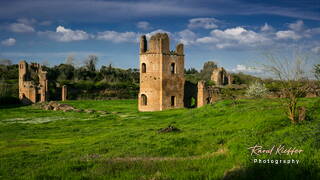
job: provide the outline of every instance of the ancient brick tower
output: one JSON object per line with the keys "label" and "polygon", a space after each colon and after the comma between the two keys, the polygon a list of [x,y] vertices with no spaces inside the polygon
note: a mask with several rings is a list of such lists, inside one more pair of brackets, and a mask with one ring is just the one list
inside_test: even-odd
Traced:
{"label": "ancient brick tower", "polygon": [[[27,64],[26,61],[20,61],[19,64],[19,97],[22,101],[22,102],[27,104],[28,103],[43,102],[47,100],[48,90],[47,84],[48,84],[47,78],[46,76],[47,72],[42,70],[42,69],[41,65],[34,63],[30,65]],[[34,77],[31,73],[35,73]]]}
{"label": "ancient brick tower", "polygon": [[158,33],[150,38],[149,47],[145,36],[141,36],[140,43],[140,90],[138,100],[138,104],[139,111],[159,111],[167,109],[178,108],[184,107],[183,98],[184,100],[184,51],[183,44],[178,44],[175,51],[170,51],[170,43],[168,35],[165,33]]}

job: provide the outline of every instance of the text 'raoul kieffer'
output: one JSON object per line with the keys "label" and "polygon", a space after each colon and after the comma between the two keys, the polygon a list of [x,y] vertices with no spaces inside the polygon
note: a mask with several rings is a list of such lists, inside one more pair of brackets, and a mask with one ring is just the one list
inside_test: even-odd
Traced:
{"label": "text 'raoul kieffer'", "polygon": [[294,147],[287,148],[283,145],[275,146],[277,145],[275,145],[268,149],[264,149],[263,146],[257,145],[247,148],[251,150],[251,155],[269,154],[270,155],[274,154],[283,155],[281,154],[288,155],[299,154],[304,151],[302,149],[298,149]]}

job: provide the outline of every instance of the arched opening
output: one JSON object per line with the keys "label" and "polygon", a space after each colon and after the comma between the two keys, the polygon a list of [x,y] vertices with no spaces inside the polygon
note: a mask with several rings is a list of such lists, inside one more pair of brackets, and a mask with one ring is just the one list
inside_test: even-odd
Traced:
{"label": "arched opening", "polygon": [[175,74],[176,73],[175,68],[175,63],[171,63],[170,69],[171,73],[171,74]]}
{"label": "arched opening", "polygon": [[142,94],[141,97],[141,105],[146,106],[147,104],[147,96],[144,94]]}
{"label": "arched opening", "polygon": [[141,69],[142,73],[146,73],[146,64],[144,63],[142,63],[142,68],[141,66],[142,70]]}
{"label": "arched opening", "polygon": [[175,96],[171,96],[171,106],[174,107],[175,105]]}
{"label": "arched opening", "polygon": [[36,94],[36,102],[39,102],[41,99],[41,94]]}

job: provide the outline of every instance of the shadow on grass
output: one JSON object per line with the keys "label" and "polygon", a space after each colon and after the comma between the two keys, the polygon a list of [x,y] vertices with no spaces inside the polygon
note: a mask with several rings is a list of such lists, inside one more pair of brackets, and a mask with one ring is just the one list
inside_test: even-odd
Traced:
{"label": "shadow on grass", "polygon": [[29,105],[25,105],[21,103],[19,104],[0,104],[0,109],[4,109],[15,108],[24,106],[28,106]]}
{"label": "shadow on grass", "polygon": [[265,165],[257,164],[246,168],[235,168],[231,169],[224,174],[223,180],[257,180],[255,179],[264,180],[268,180],[272,179],[279,180],[286,180],[286,179],[290,180],[313,179],[320,179],[320,168],[317,166],[310,166],[294,165],[283,164],[273,165]]}
{"label": "shadow on grass", "polygon": [[16,97],[12,97],[11,96],[7,97],[0,97],[0,109],[14,108],[22,106],[26,106],[20,101],[20,99]]}

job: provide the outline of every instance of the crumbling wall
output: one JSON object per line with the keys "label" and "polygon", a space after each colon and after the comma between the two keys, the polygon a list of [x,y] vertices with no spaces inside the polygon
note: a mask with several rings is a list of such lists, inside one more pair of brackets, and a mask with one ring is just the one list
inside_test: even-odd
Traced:
{"label": "crumbling wall", "polygon": [[226,72],[226,70],[222,67],[218,68],[217,68],[213,70],[211,75],[211,79],[215,84],[216,85],[231,85],[233,81],[233,78],[231,74]]}
{"label": "crumbling wall", "polygon": [[[27,61],[20,61],[19,64],[19,97],[22,101],[24,103],[30,103],[43,102],[47,100],[48,90],[47,72],[42,70],[42,69],[41,65],[34,63],[30,65],[25,62]],[[32,76],[35,75],[34,77]]]}
{"label": "crumbling wall", "polygon": [[197,87],[198,88],[197,91],[197,107],[201,107],[205,105],[210,103],[211,101],[211,99],[209,95],[210,95],[208,91],[208,88],[206,86],[205,81],[201,80],[203,81],[199,81]]}

